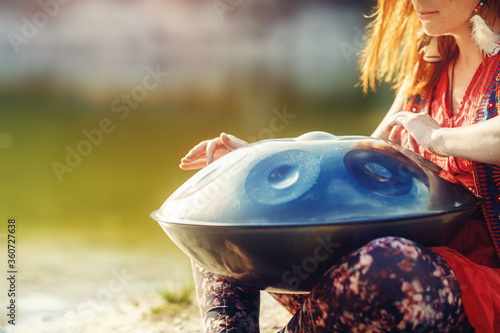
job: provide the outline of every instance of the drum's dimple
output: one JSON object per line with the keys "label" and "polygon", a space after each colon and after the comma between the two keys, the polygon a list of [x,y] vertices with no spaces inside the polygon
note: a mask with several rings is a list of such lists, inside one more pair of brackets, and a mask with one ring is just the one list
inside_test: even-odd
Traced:
{"label": "drum's dimple", "polygon": [[378,163],[373,162],[369,162],[364,165],[364,169],[365,173],[376,180],[380,182],[384,182],[389,181],[392,175],[391,171],[390,171],[385,167],[382,165]]}
{"label": "drum's dimple", "polygon": [[269,174],[268,179],[268,183],[274,188],[278,190],[287,188],[291,186],[296,183],[299,178],[300,174],[297,166],[291,165],[283,165],[278,167]]}
{"label": "drum's dimple", "polygon": [[358,149],[347,152],[344,158],[344,165],[352,177],[362,185],[372,191],[383,195],[392,196],[401,196],[410,192],[413,186],[413,174],[402,169],[400,163],[388,156],[376,151],[363,149]]}
{"label": "drum's dimple", "polygon": [[317,156],[309,152],[302,150],[287,150],[269,156],[258,163],[250,170],[245,183],[245,189],[248,196],[253,202],[266,205],[279,205],[296,199],[308,192],[315,183],[320,173],[320,161]]}

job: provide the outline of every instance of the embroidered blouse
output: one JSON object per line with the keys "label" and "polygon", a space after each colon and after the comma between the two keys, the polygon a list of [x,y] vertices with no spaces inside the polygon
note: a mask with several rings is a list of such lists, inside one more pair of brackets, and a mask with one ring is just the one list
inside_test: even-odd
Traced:
{"label": "embroidered blouse", "polygon": [[[491,333],[500,332],[500,275],[500,261],[485,220],[481,218],[471,218],[464,227],[447,247],[430,248],[444,257],[447,262],[456,274],[461,286],[463,303],[470,322],[478,332]],[[485,108],[485,93],[498,94],[499,90],[491,92],[492,86],[496,81],[495,75],[500,67],[500,55],[488,58],[488,59],[478,67],[457,110],[452,113],[448,91],[449,82],[447,69],[444,70],[438,83],[431,94],[414,99],[405,107],[414,112],[428,112],[435,121],[443,127],[457,127],[471,125],[476,122],[483,112],[488,114],[488,119],[498,115],[498,105],[492,101],[494,96],[489,99]],[[482,194],[474,178],[474,168],[476,163],[469,160],[453,157],[439,157],[420,148],[418,153],[437,164],[452,174],[476,194]]]}

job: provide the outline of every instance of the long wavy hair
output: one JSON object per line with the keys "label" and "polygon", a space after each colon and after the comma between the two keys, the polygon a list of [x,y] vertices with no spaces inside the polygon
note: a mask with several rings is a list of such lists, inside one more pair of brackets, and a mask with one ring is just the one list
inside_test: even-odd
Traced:
{"label": "long wavy hair", "polygon": [[[371,90],[375,91],[379,82],[386,82],[391,84],[393,88],[408,96],[420,94],[428,90],[436,84],[447,63],[459,52],[454,37],[450,36],[438,36],[438,48],[443,60],[436,63],[431,63],[423,61],[423,51],[430,41],[430,37],[425,35],[422,30],[420,21],[411,1],[378,0],[372,14],[366,17],[372,19],[366,29],[366,45],[361,54],[360,61],[361,76],[359,84],[365,93]],[[500,1],[494,0],[489,0],[479,14],[492,25],[499,16]]]}

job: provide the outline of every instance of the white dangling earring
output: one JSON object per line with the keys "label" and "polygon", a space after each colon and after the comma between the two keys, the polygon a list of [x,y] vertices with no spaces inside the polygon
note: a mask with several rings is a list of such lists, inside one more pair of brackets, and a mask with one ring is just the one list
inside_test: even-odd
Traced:
{"label": "white dangling earring", "polygon": [[429,43],[425,48],[423,59],[424,61],[432,63],[438,62],[442,60],[442,57],[439,52],[438,46],[438,42],[437,37],[431,37]]}
{"label": "white dangling earring", "polygon": [[476,7],[473,12],[474,14],[470,20],[472,27],[472,36],[474,40],[477,44],[481,50],[490,56],[498,54],[500,51],[500,34],[495,33],[488,25],[485,20],[481,17],[480,12],[482,8],[486,3],[486,0],[482,0]]}

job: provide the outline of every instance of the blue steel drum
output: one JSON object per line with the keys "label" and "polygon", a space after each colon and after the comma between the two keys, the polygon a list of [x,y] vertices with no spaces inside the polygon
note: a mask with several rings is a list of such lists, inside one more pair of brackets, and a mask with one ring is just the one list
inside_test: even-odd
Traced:
{"label": "blue steel drum", "polygon": [[378,237],[387,236],[405,237],[426,246],[445,246],[480,204],[480,199],[438,166],[411,151],[375,138],[359,136],[336,136],[322,132],[311,132],[296,138],[263,140],[233,151],[198,172],[174,192],[159,209],[151,214],[174,243],[193,260],[206,269],[231,279],[265,290],[281,292],[308,292],[318,279],[343,256]]}

